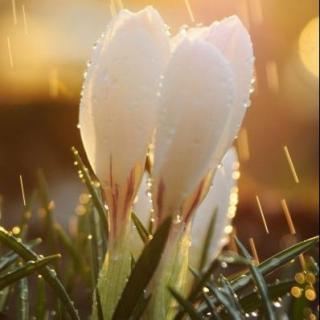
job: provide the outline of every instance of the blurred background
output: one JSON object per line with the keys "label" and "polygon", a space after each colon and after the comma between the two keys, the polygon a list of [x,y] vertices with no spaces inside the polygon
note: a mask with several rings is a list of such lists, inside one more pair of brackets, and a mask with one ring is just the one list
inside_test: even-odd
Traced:
{"label": "blurred background", "polygon": [[[252,98],[252,104],[237,142],[241,166],[239,210],[235,222],[235,228],[244,242],[254,237],[259,254],[264,257],[287,245],[289,230],[280,200],[285,199],[300,239],[315,235],[318,231],[318,139],[319,31],[318,0],[189,0],[192,13],[187,8],[185,0],[123,0],[124,7],[133,10],[141,9],[144,5],[152,5],[159,10],[174,34],[183,25],[208,24],[229,15],[237,14],[248,28],[253,39],[256,62],[256,88]],[[27,198],[36,185],[36,170],[42,167],[47,178],[51,197],[55,202],[55,211],[60,221],[65,224],[76,208],[79,195],[84,187],[79,181],[73,163],[70,147],[75,144],[85,159],[77,126],[79,98],[83,76],[94,42],[104,30],[111,16],[110,3],[106,0],[0,0],[0,194],[2,221],[8,226],[13,226],[20,218],[22,207],[19,174],[23,176]],[[271,233],[265,233],[256,199],[257,194]],[[289,157],[294,167],[290,166]]]}

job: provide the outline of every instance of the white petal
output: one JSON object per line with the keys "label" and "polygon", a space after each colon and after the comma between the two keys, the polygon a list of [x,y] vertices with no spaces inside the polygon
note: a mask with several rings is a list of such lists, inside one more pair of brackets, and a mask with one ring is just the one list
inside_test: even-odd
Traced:
{"label": "white petal", "polygon": [[128,11],[121,11],[108,27],[106,33],[93,53],[91,63],[84,86],[80,110],[80,125],[82,140],[92,167],[103,185],[109,186],[110,163],[112,159],[113,180],[120,186],[125,183],[131,170],[138,165],[143,166],[145,158],[147,146],[150,141],[151,135],[155,125],[156,103],[156,94],[160,77],[169,59],[170,50],[166,27],[158,13],[153,8],[149,7],[137,13],[132,13]]}
{"label": "white petal", "polygon": [[137,194],[136,200],[133,207],[134,212],[135,212],[143,224],[144,226],[148,226],[151,216],[151,211],[152,207],[151,196],[149,195],[150,189],[151,189],[149,185],[150,181],[148,174],[149,173],[144,173],[139,190]]}
{"label": "white petal", "polygon": [[214,177],[212,186],[204,200],[197,210],[194,217],[192,228],[192,241],[190,257],[191,257],[193,265],[197,266],[204,243],[210,221],[215,210],[217,210],[216,221],[213,237],[209,247],[209,262],[216,257],[227,240],[227,236],[226,232],[235,213],[237,202],[237,182],[233,177],[233,173],[238,164],[238,160],[236,150],[233,148],[227,152],[222,162],[222,166],[217,171]]}
{"label": "white petal", "polygon": [[234,83],[231,70],[223,55],[211,44],[206,41],[185,39],[179,43],[173,55],[166,72],[161,93],[161,100],[160,107],[161,113],[159,126],[156,132],[153,175],[153,201],[155,209],[159,211],[159,197],[163,197],[161,201],[161,207],[165,213],[177,213],[184,199],[193,191],[212,165],[212,155],[220,139],[221,133],[224,129],[227,117],[233,104],[234,88]]}
{"label": "white petal", "polygon": [[226,149],[231,145],[238,132],[248,106],[250,105],[250,93],[252,85],[254,66],[254,58],[252,44],[249,33],[237,16],[232,16],[222,20],[221,22],[213,23],[211,27],[204,29],[200,36],[203,40],[204,38],[218,48],[229,62],[234,73],[236,85],[236,91],[235,100],[228,130],[225,132],[229,136],[228,140],[228,144],[221,147],[221,152],[224,153]]}

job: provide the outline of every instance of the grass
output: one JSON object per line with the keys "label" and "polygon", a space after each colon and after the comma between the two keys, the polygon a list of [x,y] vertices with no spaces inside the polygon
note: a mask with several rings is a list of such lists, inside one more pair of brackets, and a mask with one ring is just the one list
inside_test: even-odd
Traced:
{"label": "grass", "polygon": [[[87,193],[81,197],[81,211],[76,215],[75,232],[71,234],[56,221],[54,211],[43,173],[39,173],[37,190],[25,205],[20,224],[12,230],[7,230],[4,225],[0,227],[0,311],[4,318],[27,319],[88,319],[94,294],[98,295],[96,285],[99,273],[108,246],[108,213],[103,203],[99,186],[91,177],[76,149],[72,149],[76,167],[83,182],[87,187]],[[260,319],[276,319],[285,314],[291,319],[296,319],[293,314],[317,314],[317,310],[310,291],[315,291],[319,268],[312,255],[320,239],[315,236],[278,253],[257,265],[241,242],[236,239],[241,255],[231,252],[224,252],[205,269],[202,261],[198,270],[190,268],[191,290],[187,296],[173,288],[168,288],[177,303],[175,319],[244,319],[256,317]],[[142,224],[137,215],[133,214],[133,222],[144,246],[142,254],[132,258],[132,272],[112,319],[141,319],[151,296],[144,293],[159,263],[170,225],[170,221],[166,222],[157,233],[152,235],[146,226]],[[31,239],[29,232],[30,214],[32,206],[37,200],[40,204],[42,213],[38,219],[45,236],[41,239]],[[299,255],[305,254],[306,262],[306,270],[300,270]],[[307,280],[298,283],[295,278],[296,271],[302,273]],[[208,242],[212,237],[214,218],[207,234]],[[203,249],[202,255],[203,259],[207,257],[207,244]],[[293,297],[293,288],[302,295]],[[227,264],[228,268],[220,268],[221,263]],[[104,316],[99,311],[100,319]]]}

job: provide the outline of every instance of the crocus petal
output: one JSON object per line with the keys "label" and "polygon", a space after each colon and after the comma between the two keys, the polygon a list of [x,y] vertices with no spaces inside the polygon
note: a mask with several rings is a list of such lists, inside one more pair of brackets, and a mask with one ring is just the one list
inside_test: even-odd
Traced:
{"label": "crocus petal", "polygon": [[224,129],[226,121],[234,101],[234,82],[232,72],[228,63],[219,50],[209,43],[201,40],[191,40],[186,38],[177,45],[164,76],[163,86],[161,90],[160,105],[161,115],[155,138],[154,165],[152,173],[153,202],[157,217],[161,221],[162,217],[168,214],[178,214],[183,204],[183,200],[193,191],[212,166],[212,155],[220,139],[221,133]]}
{"label": "crocus petal", "polygon": [[206,197],[197,210],[193,220],[191,237],[192,239],[191,252],[190,256],[192,260],[192,264],[196,266],[199,262],[200,255],[204,245],[206,236],[212,215],[216,209],[215,225],[212,239],[209,247],[208,256],[209,260],[207,263],[213,260],[219,253],[221,249],[226,243],[228,238],[228,234],[231,230],[230,225],[231,221],[235,214],[238,197],[237,181],[233,175],[236,170],[238,170],[238,160],[236,151],[233,147],[227,153],[223,159],[222,164],[217,170],[211,187]]}
{"label": "crocus petal", "polygon": [[230,147],[237,134],[245,114],[247,108],[250,104],[250,93],[251,93],[254,70],[254,58],[252,44],[249,33],[237,16],[232,16],[212,24],[209,28],[205,28],[198,37],[205,39],[211,43],[220,50],[228,61],[229,61],[235,77],[236,87],[234,105],[231,112],[228,127],[225,132],[225,137],[221,137],[221,148],[217,150],[215,157],[219,158],[221,153],[225,153],[226,149]]}
{"label": "crocus petal", "polygon": [[121,186],[125,184],[131,170],[138,164],[143,164],[147,148],[155,123],[156,106],[155,101],[159,79],[169,59],[169,42],[165,25],[158,13],[150,7],[135,14],[125,10],[116,17],[109,26],[105,35],[100,41],[92,56],[92,60],[87,73],[80,109],[80,126],[82,139],[90,162],[97,176],[103,185],[110,186],[110,161],[112,161],[112,174],[114,181]]}

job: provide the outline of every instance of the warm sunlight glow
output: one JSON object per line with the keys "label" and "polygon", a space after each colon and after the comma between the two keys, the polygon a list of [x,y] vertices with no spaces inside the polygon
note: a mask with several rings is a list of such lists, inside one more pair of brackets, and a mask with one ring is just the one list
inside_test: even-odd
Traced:
{"label": "warm sunlight glow", "polygon": [[299,52],[300,58],[302,62],[308,71],[318,78],[319,76],[319,16],[309,21],[302,31],[300,35],[299,42]]}

